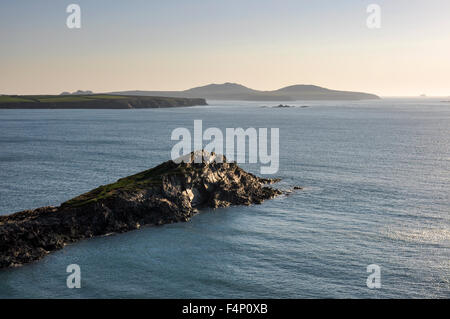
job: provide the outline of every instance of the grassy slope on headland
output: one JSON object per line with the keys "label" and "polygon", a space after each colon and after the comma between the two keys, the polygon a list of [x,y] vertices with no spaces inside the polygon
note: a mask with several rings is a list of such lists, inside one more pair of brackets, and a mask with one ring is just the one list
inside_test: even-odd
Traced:
{"label": "grassy slope on headland", "polygon": [[93,94],[89,95],[0,95],[0,109],[117,109],[140,108],[152,108],[173,107],[202,105],[206,105],[206,100],[199,98],[180,98],[164,97],[142,96],[123,96],[104,94]]}

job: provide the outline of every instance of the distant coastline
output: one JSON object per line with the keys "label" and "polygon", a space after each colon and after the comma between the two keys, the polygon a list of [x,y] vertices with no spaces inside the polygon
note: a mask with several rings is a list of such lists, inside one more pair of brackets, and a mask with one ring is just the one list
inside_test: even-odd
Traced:
{"label": "distant coastline", "polygon": [[213,84],[197,87],[182,91],[126,91],[112,92],[109,94],[124,95],[147,96],[186,97],[187,98],[204,98],[208,100],[232,100],[255,101],[285,101],[308,100],[366,100],[380,99],[380,97],[374,94],[361,92],[343,91],[333,90],[313,85],[293,85],[276,90],[270,91],[265,91],[255,90],[236,83],[224,83],[222,84]]}
{"label": "distant coastline", "polygon": [[201,98],[160,97],[151,96],[121,96],[105,94],[88,94],[84,95],[0,95],[0,109],[124,109],[147,108],[157,108],[180,107],[202,105],[207,105],[206,100]]}

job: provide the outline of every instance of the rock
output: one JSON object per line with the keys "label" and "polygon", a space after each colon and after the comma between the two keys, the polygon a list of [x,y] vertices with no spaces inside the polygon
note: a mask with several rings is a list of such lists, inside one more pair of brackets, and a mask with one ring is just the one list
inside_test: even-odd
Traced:
{"label": "rock", "polygon": [[[120,179],[115,183],[99,187],[63,203],[58,207],[48,206],[0,217],[0,268],[13,267],[41,259],[50,252],[60,249],[66,245],[86,238],[124,232],[141,228],[144,225],[160,225],[169,223],[189,221],[199,208],[206,207],[216,208],[237,205],[261,204],[264,200],[281,195],[281,191],[265,186],[280,181],[276,179],[263,179],[244,171],[234,163],[227,163],[225,157],[223,163],[214,162],[216,154],[203,151],[199,151],[188,155],[192,162],[176,164],[177,161],[168,161],[148,170]],[[192,159],[202,155],[204,160],[196,164]]]}
{"label": "rock", "polygon": [[72,95],[88,95],[93,94],[93,92],[89,90],[84,91],[82,90],[78,90],[74,92],[73,91]]}
{"label": "rock", "polygon": [[[275,107],[280,108],[294,108],[298,106],[286,105],[281,104]],[[297,107],[301,108],[307,108],[310,106],[306,105],[302,105]]]}

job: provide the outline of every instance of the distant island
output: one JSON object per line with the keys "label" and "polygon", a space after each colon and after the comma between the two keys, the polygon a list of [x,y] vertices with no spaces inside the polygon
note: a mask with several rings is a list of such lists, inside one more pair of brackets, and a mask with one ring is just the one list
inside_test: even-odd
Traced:
{"label": "distant island", "polygon": [[146,96],[155,96],[197,98],[204,98],[208,100],[234,100],[257,101],[284,101],[307,100],[353,100],[376,99],[381,99],[376,95],[368,93],[333,90],[313,85],[294,85],[271,91],[262,91],[251,89],[242,85],[234,83],[225,83],[223,84],[211,84],[182,91],[130,91],[110,92],[110,94],[123,95]]}
{"label": "distant island", "polygon": [[69,92],[63,92],[59,95],[90,95],[95,94],[92,91],[88,90],[84,91],[82,90],[78,90],[76,91],[71,93]]}
{"label": "distant island", "polygon": [[72,94],[64,92],[60,95],[0,95],[0,109],[124,109],[147,108],[158,108],[177,107],[201,105],[207,105],[206,100],[201,98],[160,97],[154,96],[138,96],[126,95],[122,96],[107,94],[79,94],[79,91]]}
{"label": "distant island", "polygon": [[[243,170],[233,162],[228,163],[224,156],[222,162],[214,161],[218,155],[204,151],[195,151],[177,161],[168,161],[148,170],[120,179],[114,183],[102,186],[72,199],[56,207],[43,207],[0,217],[0,268],[16,267],[42,258],[51,252],[62,248],[68,244],[92,237],[135,230],[145,225],[158,225],[188,221],[203,207],[217,208],[233,205],[243,205],[258,204],[282,194],[282,191],[266,186],[280,180],[260,178]],[[200,159],[198,164],[196,158]]]}

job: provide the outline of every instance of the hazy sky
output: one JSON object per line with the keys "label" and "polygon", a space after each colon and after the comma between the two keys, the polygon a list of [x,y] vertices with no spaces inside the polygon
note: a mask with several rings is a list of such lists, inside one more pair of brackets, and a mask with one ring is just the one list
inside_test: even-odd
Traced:
{"label": "hazy sky", "polygon": [[[210,83],[235,82],[257,89],[270,90],[293,84],[314,84],[335,89],[365,91],[385,96],[450,95],[450,0],[388,0],[384,1],[344,0],[163,0],[140,0],[124,1],[102,0],[43,0],[0,0],[0,94],[50,94],[81,89],[99,92],[134,89],[147,90],[179,90]],[[381,29],[370,29],[366,26],[367,6],[373,2],[381,6]],[[66,7],[73,2],[81,6],[81,29],[68,29]]]}

